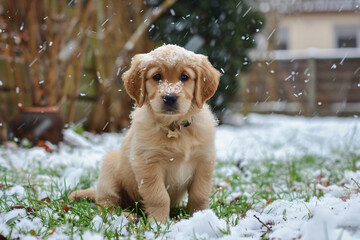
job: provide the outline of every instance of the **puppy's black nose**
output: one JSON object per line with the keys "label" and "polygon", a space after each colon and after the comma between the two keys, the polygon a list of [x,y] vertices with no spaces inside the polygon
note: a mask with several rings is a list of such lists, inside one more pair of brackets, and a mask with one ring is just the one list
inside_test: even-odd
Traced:
{"label": "puppy's black nose", "polygon": [[175,104],[177,100],[177,96],[170,94],[168,95],[164,95],[163,98],[164,103],[168,104],[166,105],[171,105]]}

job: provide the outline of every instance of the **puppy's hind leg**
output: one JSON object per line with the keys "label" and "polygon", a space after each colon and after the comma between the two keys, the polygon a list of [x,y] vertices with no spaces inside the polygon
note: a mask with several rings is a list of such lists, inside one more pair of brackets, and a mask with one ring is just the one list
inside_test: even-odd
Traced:
{"label": "puppy's hind leg", "polygon": [[104,158],[102,163],[98,180],[98,184],[96,190],[96,200],[97,204],[107,208],[111,207],[115,207],[119,206],[121,201],[120,190],[120,186],[119,175],[117,165],[120,156],[119,151],[109,151]]}
{"label": "puppy's hind leg", "polygon": [[95,201],[96,195],[96,190],[94,189],[88,189],[84,190],[80,190],[73,192],[70,194],[69,199],[70,202],[74,200],[76,201],[83,198],[90,200]]}

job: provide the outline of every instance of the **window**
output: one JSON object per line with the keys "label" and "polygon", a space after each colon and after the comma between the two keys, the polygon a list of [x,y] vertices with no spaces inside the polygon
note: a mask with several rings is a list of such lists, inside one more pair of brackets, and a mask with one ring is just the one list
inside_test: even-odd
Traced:
{"label": "window", "polygon": [[336,46],[338,48],[355,48],[359,46],[360,44],[360,27],[356,26],[338,26],[335,28]]}
{"label": "window", "polygon": [[281,50],[287,50],[288,48],[288,29],[284,27],[281,27],[277,30],[276,39],[275,45],[276,49]]}

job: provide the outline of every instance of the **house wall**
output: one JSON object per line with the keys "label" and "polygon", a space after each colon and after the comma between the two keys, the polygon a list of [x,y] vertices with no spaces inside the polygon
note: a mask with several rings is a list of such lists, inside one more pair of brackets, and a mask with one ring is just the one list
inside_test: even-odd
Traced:
{"label": "house wall", "polygon": [[347,12],[336,13],[310,13],[287,15],[284,16],[279,20],[278,27],[286,27],[288,34],[288,50],[298,50],[310,48],[336,48],[336,39],[335,28],[341,26],[360,26],[360,15],[355,13]]}

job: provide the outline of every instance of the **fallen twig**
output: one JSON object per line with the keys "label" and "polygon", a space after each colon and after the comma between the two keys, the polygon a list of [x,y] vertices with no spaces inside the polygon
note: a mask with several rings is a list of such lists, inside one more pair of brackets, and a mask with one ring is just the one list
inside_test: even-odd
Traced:
{"label": "fallen twig", "polygon": [[262,225],[266,227],[269,232],[271,231],[271,228],[269,227],[264,223],[255,215],[253,215]]}

